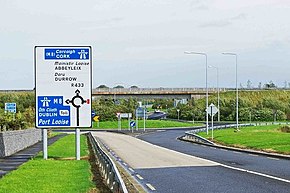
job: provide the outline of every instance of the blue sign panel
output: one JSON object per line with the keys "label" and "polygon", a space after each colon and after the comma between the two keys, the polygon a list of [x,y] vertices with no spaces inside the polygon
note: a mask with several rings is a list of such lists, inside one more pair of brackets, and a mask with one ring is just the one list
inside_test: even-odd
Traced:
{"label": "blue sign panel", "polygon": [[144,112],[146,117],[147,116],[147,112],[146,108],[140,107],[139,106],[136,110],[137,117],[144,117]]}
{"label": "blue sign panel", "polygon": [[64,104],[63,96],[38,96],[37,98],[38,108],[38,112],[37,110],[38,116],[38,121],[37,119],[38,125],[38,126],[45,127],[58,127],[69,126],[71,125],[70,116],[71,112],[70,110],[70,106],[64,106],[63,102]]}
{"label": "blue sign panel", "polygon": [[92,117],[93,119],[96,115],[96,113],[93,109],[92,111],[92,115],[91,113]]}
{"label": "blue sign panel", "polygon": [[90,49],[75,49],[71,48],[63,49],[65,48],[60,48],[58,49],[45,49],[44,52],[45,60],[76,60],[74,59],[81,60],[89,60],[90,55],[89,50]]}
{"label": "blue sign panel", "polygon": [[131,121],[130,124],[131,127],[135,127],[136,125],[137,124],[133,121]]}
{"label": "blue sign panel", "polygon": [[11,112],[12,113],[16,113],[16,103],[5,103],[5,111]]}

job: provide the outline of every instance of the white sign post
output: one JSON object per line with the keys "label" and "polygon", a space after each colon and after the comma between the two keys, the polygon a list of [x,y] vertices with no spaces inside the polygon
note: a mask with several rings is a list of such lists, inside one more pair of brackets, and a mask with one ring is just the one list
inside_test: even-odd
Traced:
{"label": "white sign post", "polygon": [[213,118],[214,116],[219,110],[212,102],[206,110],[207,114],[209,114],[211,116],[211,120],[212,134],[212,141],[213,139]]}
{"label": "white sign post", "polygon": [[76,128],[76,156],[78,161],[80,159],[79,132],[80,127],[90,128],[92,126],[91,117],[91,112],[92,69],[92,52],[90,46],[67,46],[63,47],[57,46],[36,46],[34,51],[35,57],[35,78],[36,112],[36,127],[42,129],[63,127],[68,128]]}

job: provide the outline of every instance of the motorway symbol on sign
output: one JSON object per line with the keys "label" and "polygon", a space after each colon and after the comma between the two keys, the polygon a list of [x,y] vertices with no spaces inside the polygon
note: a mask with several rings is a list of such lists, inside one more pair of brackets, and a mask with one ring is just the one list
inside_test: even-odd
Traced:
{"label": "motorway symbol on sign", "polygon": [[206,112],[211,116],[213,116],[219,111],[217,107],[216,107],[212,102],[208,108],[207,106]]}

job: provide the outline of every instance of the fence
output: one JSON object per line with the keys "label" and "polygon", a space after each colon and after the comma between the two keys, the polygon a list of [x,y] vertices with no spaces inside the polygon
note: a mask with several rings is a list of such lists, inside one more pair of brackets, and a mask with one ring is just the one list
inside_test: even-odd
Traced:
{"label": "fence", "polygon": [[97,140],[97,138],[96,140],[90,132],[88,135],[90,143],[91,143],[93,150],[98,161],[98,165],[100,169],[101,174],[104,178],[108,186],[111,190],[112,192],[117,193],[128,193],[127,189],[116,166],[113,161],[108,155],[102,148]]}

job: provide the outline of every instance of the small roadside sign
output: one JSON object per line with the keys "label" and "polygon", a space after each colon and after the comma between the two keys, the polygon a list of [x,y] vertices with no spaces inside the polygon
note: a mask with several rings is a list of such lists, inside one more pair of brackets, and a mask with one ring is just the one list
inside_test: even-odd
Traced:
{"label": "small roadside sign", "polygon": [[206,110],[207,113],[211,116],[213,116],[219,111],[217,107],[216,107],[212,102]]}
{"label": "small roadside sign", "polygon": [[96,115],[96,113],[93,109],[91,114],[92,118],[94,118]]}
{"label": "small roadside sign", "polygon": [[132,118],[132,113],[120,113],[120,117],[123,118]]}
{"label": "small roadside sign", "polygon": [[99,120],[99,116],[96,116],[92,119],[96,122],[100,121]]}
{"label": "small roadside sign", "polygon": [[136,110],[136,113],[137,117],[144,117],[144,113],[146,118],[147,116],[147,112],[146,108],[142,107],[138,107]]}
{"label": "small roadside sign", "polygon": [[131,121],[130,124],[130,126],[131,128],[136,126],[136,125],[135,121]]}
{"label": "small roadside sign", "polygon": [[16,113],[16,103],[5,103],[5,111],[13,113]]}

